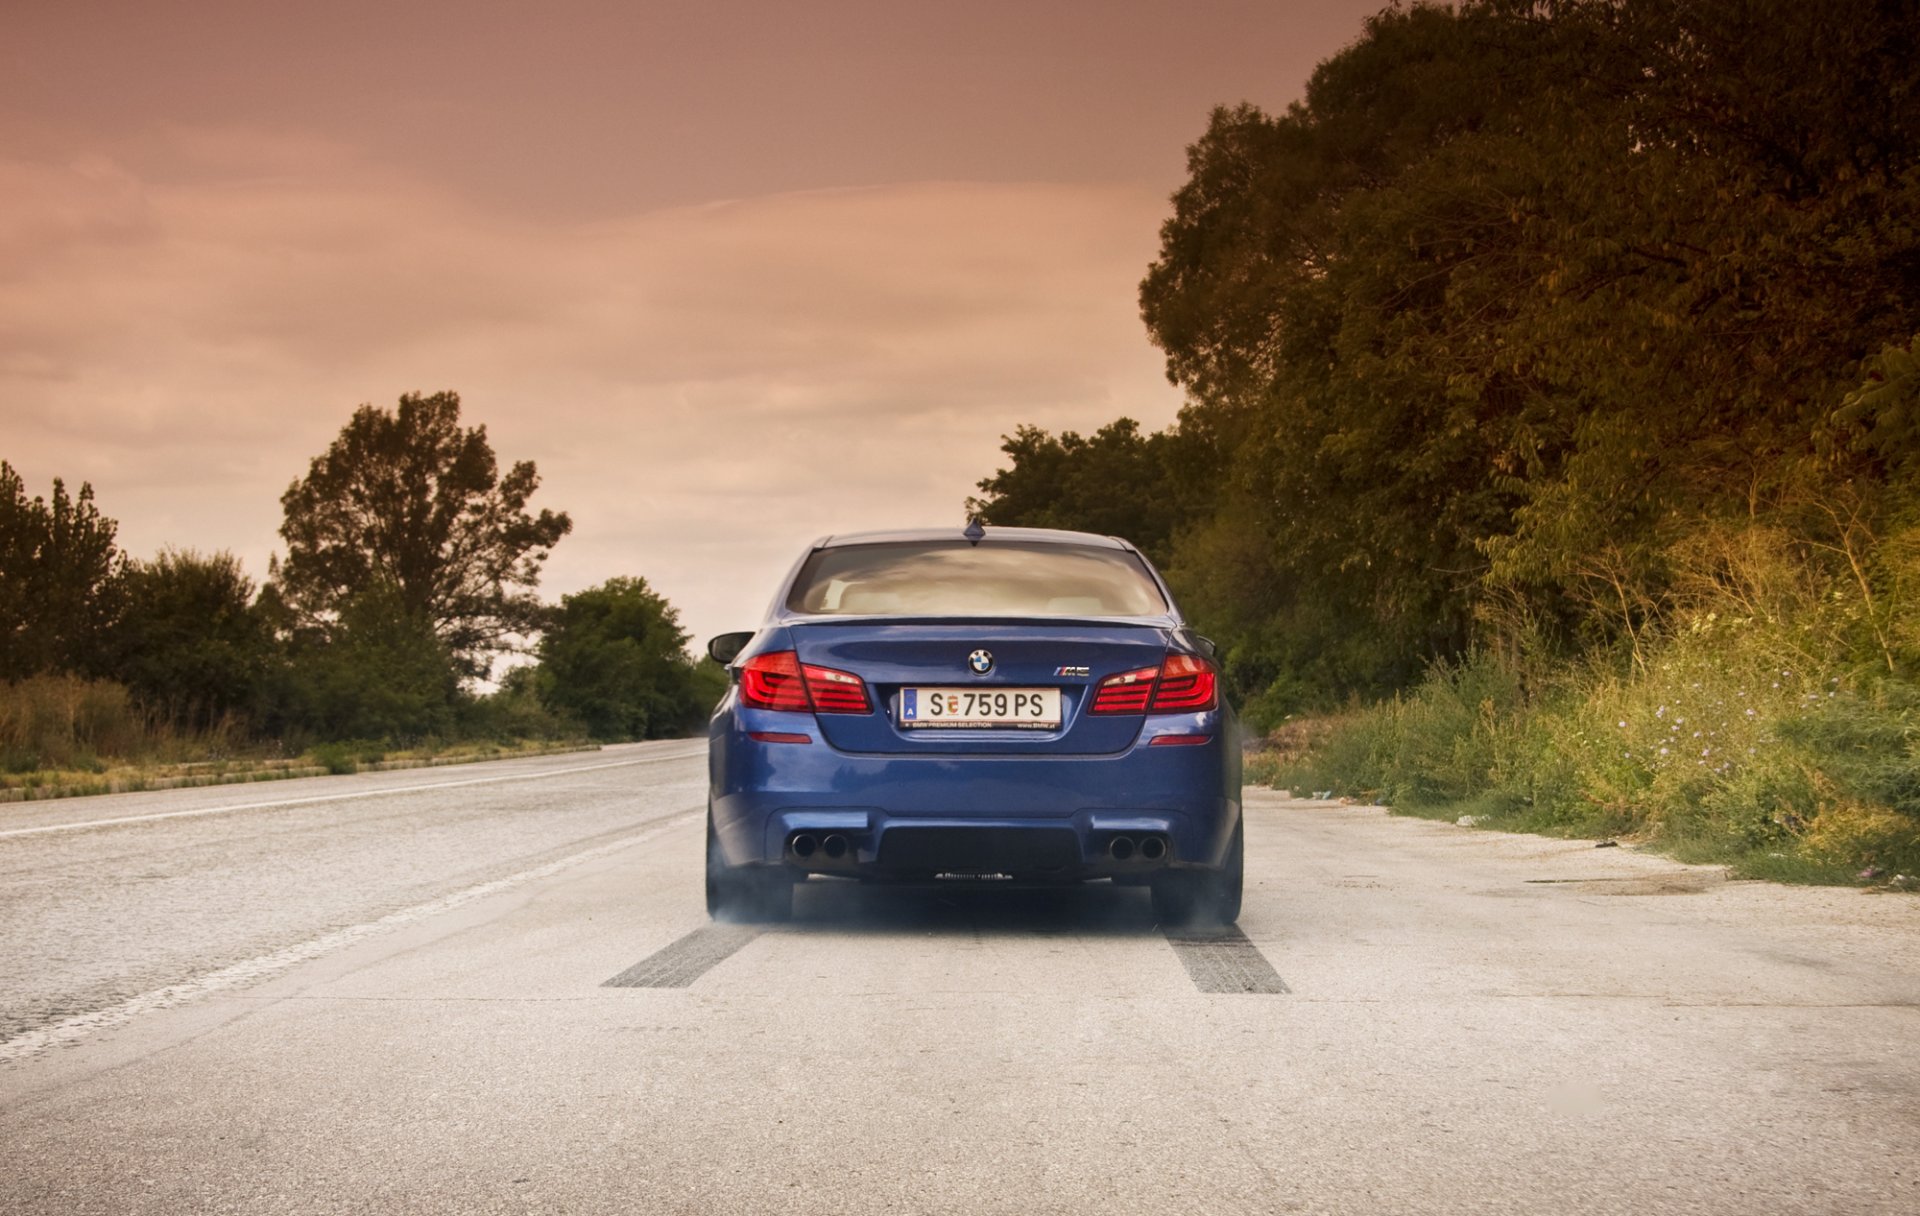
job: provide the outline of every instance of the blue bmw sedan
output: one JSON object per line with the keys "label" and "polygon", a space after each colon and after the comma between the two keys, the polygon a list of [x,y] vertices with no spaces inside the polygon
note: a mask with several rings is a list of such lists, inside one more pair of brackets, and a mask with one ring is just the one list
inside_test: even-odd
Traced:
{"label": "blue bmw sedan", "polygon": [[965,529],[882,532],[826,537],[809,548],[783,582],[760,629],[713,638],[708,654],[729,667],[730,686],[711,720],[706,887],[709,913],[725,919],[781,919],[790,913],[794,883],[818,876],[876,882],[1050,884],[1098,880],[1147,886],[1162,923],[1231,923],[1240,911],[1244,851],[1238,733],[1206,641],[1186,628],[1160,576],[1137,550],[1123,540],[1083,533],[973,525]]}

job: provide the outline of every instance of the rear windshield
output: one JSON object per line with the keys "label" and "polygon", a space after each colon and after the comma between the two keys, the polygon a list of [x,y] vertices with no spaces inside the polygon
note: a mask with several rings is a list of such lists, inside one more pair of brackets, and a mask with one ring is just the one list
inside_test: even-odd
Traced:
{"label": "rear windshield", "polygon": [[974,546],[960,539],[849,545],[818,550],[806,561],[787,600],[790,611],[820,615],[1144,616],[1165,614],[1168,605],[1140,558],[1129,550],[1049,543],[989,542]]}

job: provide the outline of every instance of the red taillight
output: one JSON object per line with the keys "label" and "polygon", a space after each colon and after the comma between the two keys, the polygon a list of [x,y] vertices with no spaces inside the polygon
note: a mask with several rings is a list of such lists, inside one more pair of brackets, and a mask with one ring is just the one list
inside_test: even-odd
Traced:
{"label": "red taillight", "polygon": [[1155,681],[1160,669],[1156,667],[1147,667],[1104,678],[1098,685],[1090,712],[1096,714],[1138,714],[1146,711]]}
{"label": "red taillight", "polygon": [[1216,675],[1212,667],[1204,660],[1191,655],[1178,654],[1168,656],[1152,699],[1151,713],[1194,712],[1213,709],[1217,704]]}
{"label": "red taillight", "polygon": [[754,656],[742,662],[740,680],[742,704],[749,708],[805,712],[811,708],[805,687],[800,677],[799,663],[793,651],[779,651]]}
{"label": "red taillight", "polygon": [[1090,712],[1096,714],[1129,714],[1197,712],[1217,707],[1217,676],[1211,665],[1193,655],[1170,655],[1163,666],[1142,668],[1108,677],[1098,685]]}
{"label": "red taillight", "polygon": [[741,663],[740,687],[742,704],[750,708],[801,712],[865,714],[871,712],[871,703],[864,683],[859,677],[843,671],[799,663],[794,651],[779,651],[754,656]]}
{"label": "red taillight", "polygon": [[816,713],[866,714],[872,710],[864,682],[860,677],[843,671],[810,665],[803,665],[808,690]]}

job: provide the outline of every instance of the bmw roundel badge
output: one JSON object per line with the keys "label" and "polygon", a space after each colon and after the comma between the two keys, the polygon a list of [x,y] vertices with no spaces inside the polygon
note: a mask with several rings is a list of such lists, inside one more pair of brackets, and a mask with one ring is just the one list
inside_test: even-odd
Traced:
{"label": "bmw roundel badge", "polygon": [[993,658],[990,652],[984,649],[976,649],[968,656],[967,665],[974,674],[983,675],[989,673],[993,667]]}

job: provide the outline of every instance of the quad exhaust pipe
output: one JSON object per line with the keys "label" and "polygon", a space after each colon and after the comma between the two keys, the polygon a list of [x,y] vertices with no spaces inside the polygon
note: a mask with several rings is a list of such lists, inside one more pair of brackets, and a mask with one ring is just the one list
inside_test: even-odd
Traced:
{"label": "quad exhaust pipe", "polygon": [[807,860],[819,855],[830,861],[842,861],[852,853],[852,843],[846,835],[837,832],[820,837],[808,832],[798,832],[790,838],[788,848],[791,855],[798,860]]}
{"label": "quad exhaust pipe", "polygon": [[1124,835],[1117,835],[1111,838],[1107,849],[1110,859],[1119,862],[1126,862],[1136,858],[1149,863],[1162,861],[1167,857],[1169,850],[1168,843],[1164,835],[1153,833],[1136,838]]}

